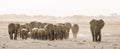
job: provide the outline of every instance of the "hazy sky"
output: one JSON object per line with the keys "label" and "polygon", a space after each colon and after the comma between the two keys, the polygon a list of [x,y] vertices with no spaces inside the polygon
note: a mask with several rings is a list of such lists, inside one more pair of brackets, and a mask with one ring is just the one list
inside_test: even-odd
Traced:
{"label": "hazy sky", "polygon": [[120,14],[120,0],[0,0],[0,14],[20,14],[35,15],[43,15],[58,16],[64,16],[79,15],[108,15],[112,13],[116,13]]}

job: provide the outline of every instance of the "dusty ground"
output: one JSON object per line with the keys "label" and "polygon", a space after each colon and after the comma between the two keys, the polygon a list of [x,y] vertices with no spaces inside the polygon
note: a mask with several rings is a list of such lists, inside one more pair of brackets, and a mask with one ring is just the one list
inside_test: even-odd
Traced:
{"label": "dusty ground", "polygon": [[[70,30],[70,39],[66,40],[58,40],[52,41],[46,40],[48,41],[40,40],[33,40],[31,39],[23,40],[19,38],[17,39],[19,40],[10,40],[9,37],[7,30],[7,25],[11,22],[13,22],[14,19],[13,20],[11,19],[10,18],[11,21],[5,19],[1,18],[0,25],[0,49],[120,49],[120,27],[119,23],[120,25],[120,20],[117,18],[104,18],[104,19],[106,23],[105,27],[102,30],[102,42],[99,43],[93,42],[92,41],[91,35],[89,27],[89,20],[90,22],[91,18],[80,18],[80,19],[81,20],[77,21],[79,19],[79,18],[77,18],[77,20],[75,19],[67,19],[67,20],[62,18],[58,19],[60,18],[57,18],[53,20],[53,17],[51,21],[52,22],[56,23],[59,22],[68,21],[72,23],[78,23],[80,28],[78,35],[78,39],[76,40],[75,41],[72,37],[72,34]],[[14,22],[20,22],[22,21],[17,20],[15,21]],[[44,21],[42,22],[49,20],[47,19],[41,21]],[[27,22],[29,21],[24,19],[25,22]],[[21,18],[20,20],[22,20]],[[58,20],[60,21],[57,21]]]}

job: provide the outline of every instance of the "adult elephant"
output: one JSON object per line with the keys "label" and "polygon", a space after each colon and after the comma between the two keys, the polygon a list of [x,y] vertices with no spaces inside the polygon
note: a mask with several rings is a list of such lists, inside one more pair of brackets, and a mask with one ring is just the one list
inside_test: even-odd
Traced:
{"label": "adult elephant", "polygon": [[69,37],[69,33],[72,26],[71,23],[67,22],[64,24],[66,25],[65,30],[66,28],[66,38],[64,39],[68,39]]}
{"label": "adult elephant", "polygon": [[79,31],[79,25],[77,24],[73,24],[72,28],[73,38],[76,39],[77,39],[77,35]]}
{"label": "adult elephant", "polygon": [[54,24],[53,26],[54,38],[55,39],[57,40],[58,31],[57,30],[57,25]]}
{"label": "adult elephant", "polygon": [[45,30],[47,34],[47,39],[52,40],[54,40],[54,33],[53,24],[49,24],[51,23],[47,24],[45,27]]}
{"label": "adult elephant", "polygon": [[56,39],[58,39],[63,40],[64,36],[63,35],[63,30],[62,23],[58,23],[56,26],[56,32],[55,36],[56,34]]}
{"label": "adult elephant", "polygon": [[90,27],[92,35],[93,41],[94,42],[100,42],[101,40],[101,29],[104,27],[105,23],[102,19],[99,20],[93,19],[90,21]]}
{"label": "adult elephant", "polygon": [[[20,24],[18,23],[10,23],[8,26],[8,30],[10,39],[12,40],[14,40],[12,39],[17,40],[17,36],[19,28],[20,28]],[[13,34],[14,34],[14,35],[13,36]]]}
{"label": "adult elephant", "polygon": [[67,31],[67,26],[64,24],[62,24],[62,30],[63,38],[66,39],[67,39],[69,31],[68,33]]}

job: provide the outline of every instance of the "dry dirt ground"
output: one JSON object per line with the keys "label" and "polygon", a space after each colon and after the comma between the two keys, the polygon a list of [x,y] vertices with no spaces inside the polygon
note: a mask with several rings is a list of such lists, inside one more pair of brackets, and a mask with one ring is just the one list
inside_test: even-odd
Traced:
{"label": "dry dirt ground", "polygon": [[[9,21],[5,21],[1,20],[0,23],[0,49],[120,49],[120,25],[118,24],[120,20],[119,19],[114,21],[115,22],[111,21],[114,19],[110,18],[112,19],[108,19],[106,18],[105,20],[106,24],[104,28],[102,30],[102,42],[92,42],[92,39],[89,27],[89,20],[85,19],[82,19],[81,22],[82,23],[78,23],[80,28],[78,35],[78,36],[77,40],[74,40],[72,36],[72,32],[70,30],[70,38],[67,40],[56,40],[52,41],[46,40],[33,40],[31,39],[23,40],[19,38],[17,39],[19,40],[10,40],[9,37],[8,33],[8,29],[7,27],[10,22]],[[87,24],[83,24],[82,21],[86,20],[88,21],[84,23],[86,23]],[[112,24],[113,23],[111,22],[115,23],[116,24]],[[77,21],[72,21],[75,22]],[[111,24],[107,24],[110,23],[111,23]],[[69,21],[71,21],[70,19]]]}

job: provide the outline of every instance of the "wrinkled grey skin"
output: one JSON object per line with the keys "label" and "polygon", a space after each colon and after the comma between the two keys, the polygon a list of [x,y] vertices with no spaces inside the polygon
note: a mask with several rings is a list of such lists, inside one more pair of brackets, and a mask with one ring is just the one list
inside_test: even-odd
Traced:
{"label": "wrinkled grey skin", "polygon": [[101,40],[101,30],[104,26],[105,24],[103,20],[102,19],[98,20],[94,19],[90,21],[90,27],[92,35],[93,41],[94,42],[100,42]]}
{"label": "wrinkled grey skin", "polygon": [[79,25],[77,24],[73,24],[72,28],[73,38],[76,39],[77,39],[77,35],[79,31]]}
{"label": "wrinkled grey skin", "polygon": [[[11,22],[8,26],[8,30],[10,39],[12,40],[14,40],[12,39],[17,40],[17,35],[19,32],[18,31],[20,27],[20,24],[16,23],[18,24],[12,23]],[[14,33],[14,37],[13,35]]]}

